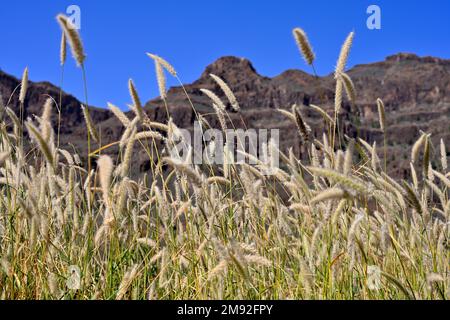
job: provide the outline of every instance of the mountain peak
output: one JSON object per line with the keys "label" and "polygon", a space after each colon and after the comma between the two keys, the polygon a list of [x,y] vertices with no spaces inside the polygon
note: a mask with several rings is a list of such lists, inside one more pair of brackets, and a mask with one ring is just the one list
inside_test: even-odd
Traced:
{"label": "mountain peak", "polygon": [[246,76],[244,77],[249,77],[259,76],[252,64],[248,59],[231,56],[225,56],[218,59],[211,64],[207,66],[201,77],[202,78],[208,78],[211,73],[223,78],[236,78],[239,74],[239,77]]}
{"label": "mountain peak", "polygon": [[386,57],[386,61],[397,61],[414,60],[420,60],[420,58],[418,55],[411,53],[402,52],[400,53],[399,53],[392,55]]}
{"label": "mountain peak", "polygon": [[427,56],[421,57],[415,54],[411,53],[399,53],[386,57],[386,61],[398,62],[405,61],[417,61],[427,63],[437,63],[442,64],[449,65],[450,61],[450,60],[446,59],[442,59],[437,57]]}

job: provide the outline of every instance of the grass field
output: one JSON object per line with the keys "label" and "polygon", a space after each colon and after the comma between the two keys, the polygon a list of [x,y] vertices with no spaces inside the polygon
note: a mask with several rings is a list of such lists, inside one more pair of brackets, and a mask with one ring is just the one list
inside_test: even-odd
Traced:
{"label": "grass field", "polygon": [[[0,299],[446,299],[450,295],[449,256],[450,177],[444,141],[434,147],[426,132],[412,147],[410,179],[400,182],[386,174],[386,116],[382,100],[378,100],[380,128],[385,134],[384,146],[343,136],[337,119],[344,95],[353,102],[357,93],[344,69],[354,37],[352,32],[342,47],[336,69],[336,103],[333,115],[315,107],[322,115],[327,128],[320,137],[312,137],[298,106],[281,111],[298,129],[301,143],[310,160],[301,162],[291,150],[280,151],[280,167],[271,167],[271,160],[254,166],[243,164],[194,166],[184,159],[176,158],[155,147],[157,141],[164,143],[166,152],[175,146],[179,130],[171,120],[164,124],[151,122],[143,110],[134,84],[130,80],[130,93],[134,103],[134,120],[111,104],[110,108],[124,126],[118,158],[108,156],[109,145],[94,151],[91,143],[97,139],[96,126],[85,107],[89,160],[82,164],[77,155],[58,142],[56,126],[49,118],[60,109],[56,101],[48,100],[39,115],[32,119],[23,119],[23,103],[28,81],[25,71],[20,92],[21,109],[15,113],[2,98],[0,140]],[[66,64],[66,40],[83,74],[85,57],[80,37],[63,15],[58,20],[63,30],[61,64]],[[134,146],[143,147],[151,160],[151,170],[144,176],[135,179],[130,176]],[[168,61],[150,54],[155,63],[161,97],[166,98],[165,77],[177,75]],[[306,63],[313,66],[315,56],[305,33],[295,28],[294,35]],[[231,128],[223,102],[212,92],[204,90],[212,101],[211,112],[216,112],[223,129]],[[218,77],[213,77],[237,113],[239,106],[228,86]],[[268,157],[279,151],[269,144]],[[272,177],[263,174],[268,168],[275,172]]]}

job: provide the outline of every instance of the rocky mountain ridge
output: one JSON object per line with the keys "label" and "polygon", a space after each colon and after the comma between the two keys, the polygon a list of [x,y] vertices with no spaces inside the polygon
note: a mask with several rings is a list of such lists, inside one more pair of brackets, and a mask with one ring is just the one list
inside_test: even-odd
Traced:
{"label": "rocky mountain ridge", "polygon": [[[384,61],[356,66],[347,71],[354,82],[357,94],[355,106],[345,99],[343,105],[344,111],[340,119],[345,133],[354,138],[357,134],[370,142],[377,141],[382,146],[382,134],[379,129],[376,99],[381,98],[385,103],[388,128],[389,160],[394,175],[404,176],[409,167],[409,154],[411,146],[420,134],[420,130],[431,133],[434,145],[442,138],[450,151],[450,60],[431,57],[419,57],[413,54],[402,53],[387,57]],[[226,102],[222,92],[209,75],[213,73],[225,80],[237,97],[242,110],[238,115],[229,107],[231,119],[236,127],[280,129],[281,145],[283,149],[290,147],[298,148],[299,143],[296,130],[292,123],[282,115],[275,111],[276,108],[288,109],[294,103],[302,107],[302,111],[315,136],[320,138],[323,127],[323,122],[320,117],[309,105],[313,104],[321,106],[331,114],[334,107],[334,95],[335,83],[333,75],[317,77],[299,70],[288,70],[275,77],[271,78],[259,75],[249,60],[228,56],[219,59],[208,66],[198,80],[184,86],[196,110],[201,114],[215,127],[218,123],[208,99],[199,89],[205,88],[213,91]],[[86,147],[86,131],[79,101],[71,95],[63,93],[62,98],[60,134],[62,145],[67,148],[75,148],[82,154]],[[174,87],[169,90],[167,99],[169,112],[178,126],[188,128],[192,127],[195,116],[182,87]],[[51,95],[58,102],[60,90],[49,82],[30,83],[25,103],[25,115],[40,114],[45,100]],[[91,107],[90,112],[91,116],[102,133],[102,145],[119,139],[123,128],[118,120],[107,110]],[[20,80],[0,71],[0,92],[4,100],[11,98],[8,106],[17,111],[19,107],[17,90]],[[151,120],[166,122],[166,112],[163,102],[157,98],[146,103],[146,111]],[[145,171],[148,166],[145,162],[145,154],[141,154],[136,170]],[[355,118],[361,123],[355,127]],[[57,115],[55,111],[54,118],[56,127]],[[109,152],[117,152],[112,148]]]}

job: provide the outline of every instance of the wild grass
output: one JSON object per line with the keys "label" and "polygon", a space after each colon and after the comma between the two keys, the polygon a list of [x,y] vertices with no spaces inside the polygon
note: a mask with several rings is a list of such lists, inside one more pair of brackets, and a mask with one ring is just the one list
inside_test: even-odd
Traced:
{"label": "wild grass", "polygon": [[[340,105],[336,107],[334,120],[322,107],[313,106],[329,124],[322,137],[314,137],[298,107],[281,111],[296,127],[309,160],[299,160],[291,148],[280,154],[281,166],[273,169],[270,162],[259,162],[257,166],[232,164],[221,166],[191,164],[187,159],[166,154],[177,142],[179,129],[171,119],[166,123],[151,122],[143,109],[135,86],[130,79],[129,88],[134,104],[134,120],[111,103],[109,107],[123,125],[122,141],[101,147],[88,155],[98,166],[88,171],[72,148],[59,144],[50,116],[56,107],[48,100],[41,114],[25,123],[27,135],[33,148],[27,150],[20,142],[23,125],[7,103],[0,109],[0,299],[447,299],[449,295],[449,250],[450,182],[444,141],[439,145],[436,162],[429,134],[423,133],[412,149],[411,174],[409,181],[397,181],[388,175],[378,156],[376,145],[360,139],[344,139],[338,145],[335,140]],[[336,70],[336,82],[344,85],[352,101],[357,93],[344,69],[353,37],[352,32],[344,44]],[[136,179],[130,175],[135,147],[143,148],[153,163],[148,173]],[[167,99],[164,70],[176,77],[175,69],[163,58],[148,54],[154,60],[162,98]],[[204,89],[203,93],[210,98],[225,130],[227,107],[214,92]],[[305,33],[296,29],[295,33],[308,64],[312,64],[313,57]],[[219,77],[212,75],[229,100],[235,112],[240,112],[239,104],[228,85]],[[87,132],[96,137],[97,129],[85,108]],[[72,271],[75,265],[81,271],[78,290],[73,289]],[[387,112],[379,99],[381,130],[385,131]],[[71,46],[81,46],[78,36],[66,30]],[[120,150],[117,159],[106,154],[112,145],[118,145]],[[86,55],[75,48],[74,55],[78,63],[83,64]],[[379,284],[372,276],[373,270],[380,270]],[[65,30],[66,20],[59,15],[59,21]],[[156,141],[165,145],[164,150],[156,147]],[[272,176],[264,175],[269,170],[276,173]],[[196,112],[199,122],[204,117]],[[274,146],[268,146],[270,156]]]}

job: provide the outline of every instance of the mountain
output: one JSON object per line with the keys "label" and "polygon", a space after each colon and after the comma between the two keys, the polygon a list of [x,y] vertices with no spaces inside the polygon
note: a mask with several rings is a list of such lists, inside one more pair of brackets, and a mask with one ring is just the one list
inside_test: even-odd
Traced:
{"label": "mountain", "polygon": [[[379,128],[376,100],[380,98],[384,101],[386,109],[388,152],[388,161],[391,165],[391,174],[402,177],[409,168],[410,148],[420,134],[420,130],[431,133],[433,144],[437,147],[441,137],[450,151],[450,60],[431,57],[422,57],[412,54],[400,53],[386,58],[384,61],[356,66],[347,71],[355,85],[357,96],[355,105],[344,99],[343,110],[340,120],[344,132],[351,137],[360,136],[370,142],[377,141],[380,151],[383,144],[383,135]],[[296,129],[286,117],[275,111],[276,108],[288,109],[294,103],[302,107],[302,112],[316,137],[321,138],[323,127],[323,119],[308,105],[313,104],[323,107],[331,116],[334,106],[334,95],[335,83],[333,74],[322,77],[316,77],[299,70],[288,70],[275,77],[271,78],[259,75],[249,60],[228,56],[219,59],[207,67],[199,79],[193,83],[180,87],[173,87],[168,92],[168,109],[176,124],[181,127],[190,128],[196,117],[184,92],[186,90],[196,110],[205,117],[212,126],[218,126],[217,118],[212,113],[209,100],[199,89],[204,88],[214,91],[225,102],[227,101],[220,89],[208,74],[212,73],[224,79],[236,95],[242,110],[239,114],[235,112],[228,106],[231,118],[236,127],[280,129],[280,140],[282,149],[293,146],[295,152],[301,152]],[[86,131],[78,101],[70,95],[63,94],[61,116],[61,140],[63,144],[72,143],[76,149],[84,149]],[[60,90],[49,83],[30,83],[25,105],[27,114],[39,114],[47,94],[58,100]],[[118,140],[122,129],[120,123],[106,110],[91,107],[90,113],[95,123],[101,128],[103,144]],[[152,120],[166,122],[166,111],[163,101],[155,99],[146,103],[146,112]],[[4,98],[10,96],[15,87],[19,84],[19,80],[0,72],[0,92]],[[141,153],[139,167],[141,171],[148,167],[148,163],[144,163],[145,155]],[[14,94],[11,103],[14,109],[18,109],[17,94]],[[359,126],[354,126],[358,118]]]}
{"label": "mountain", "polygon": [[[85,150],[86,131],[81,106],[81,102],[71,95],[62,92],[61,98],[60,125],[60,143],[69,149],[75,148],[76,149]],[[24,119],[42,114],[43,105],[49,96],[59,103],[60,89],[49,82],[31,82],[30,80],[24,104]],[[8,106],[19,115],[19,105],[20,80],[0,70],[0,96],[3,100],[3,104]],[[90,115],[95,123],[101,123],[113,116],[108,110],[92,107],[90,109]],[[57,129],[58,117],[58,111],[56,108],[52,115],[52,120],[56,132]]]}

